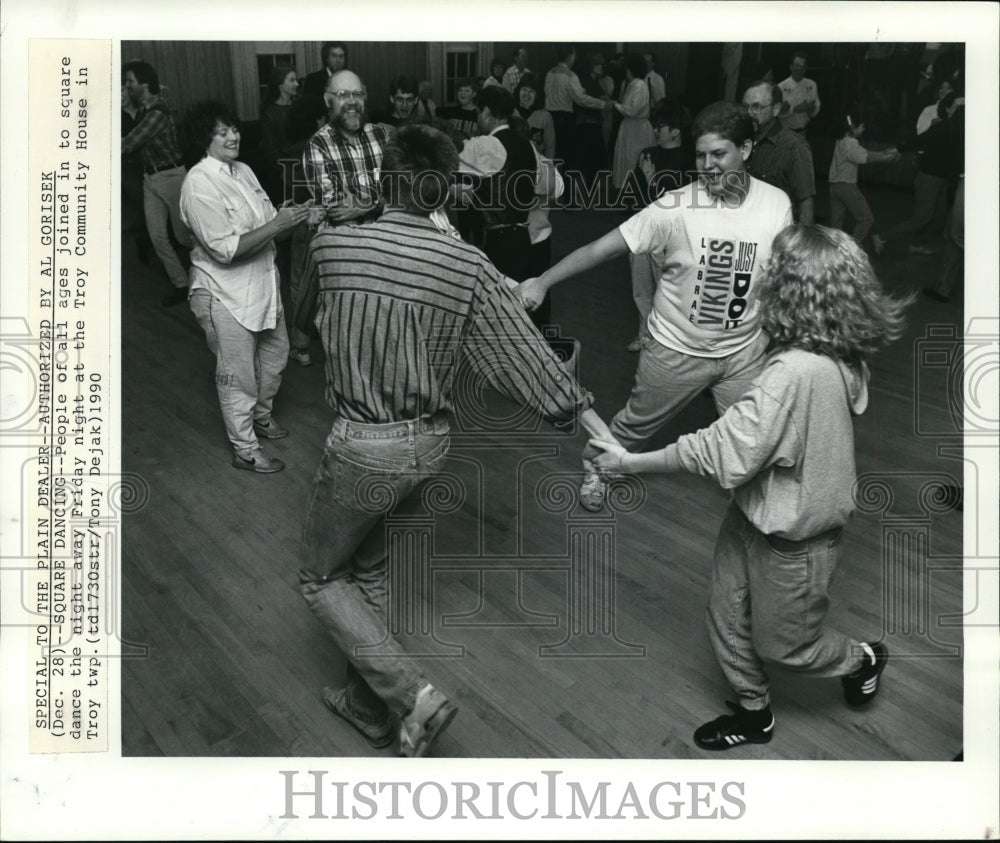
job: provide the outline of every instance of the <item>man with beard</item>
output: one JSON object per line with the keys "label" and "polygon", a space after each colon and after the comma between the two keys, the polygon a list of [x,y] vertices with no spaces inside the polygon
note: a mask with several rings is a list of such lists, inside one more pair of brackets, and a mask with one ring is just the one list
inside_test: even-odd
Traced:
{"label": "man with beard", "polygon": [[303,155],[304,168],[315,203],[326,208],[324,227],[350,223],[359,224],[373,221],[380,212],[381,204],[376,174],[381,165],[384,146],[390,136],[391,128],[381,124],[369,123],[366,107],[367,95],[363,82],[354,72],[343,70],[330,76],[323,96],[328,109],[328,123],[312,137]]}
{"label": "man with beard", "polygon": [[812,154],[808,144],[801,135],[783,127],[779,118],[783,103],[781,88],[762,79],[749,84],[742,100],[756,126],[753,150],[745,168],[752,176],[784,190],[791,201],[796,221],[802,224],[811,224],[814,219],[815,180]]}

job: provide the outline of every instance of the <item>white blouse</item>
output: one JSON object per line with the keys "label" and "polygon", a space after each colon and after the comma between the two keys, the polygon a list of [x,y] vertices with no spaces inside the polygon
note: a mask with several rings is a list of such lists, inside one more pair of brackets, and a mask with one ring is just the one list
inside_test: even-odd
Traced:
{"label": "white blouse", "polygon": [[189,171],[183,183],[180,200],[182,221],[191,229],[196,243],[191,253],[191,288],[208,290],[221,301],[239,323],[252,332],[276,328],[280,304],[279,279],[275,263],[276,248],[272,240],[251,255],[235,261],[233,257],[241,236],[260,227],[275,217],[277,213],[250,167],[238,161],[229,164],[207,156]]}

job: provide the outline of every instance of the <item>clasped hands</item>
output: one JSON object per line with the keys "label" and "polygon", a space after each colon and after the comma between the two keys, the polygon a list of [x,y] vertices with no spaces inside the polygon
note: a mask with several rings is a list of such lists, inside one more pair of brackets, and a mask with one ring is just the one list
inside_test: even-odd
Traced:
{"label": "clasped hands", "polygon": [[547,293],[548,287],[537,277],[535,278],[530,278],[520,283],[514,290],[515,295],[522,306],[529,312],[533,312],[541,305]]}
{"label": "clasped hands", "polygon": [[303,222],[313,225],[317,224],[323,217],[324,209],[310,201],[300,204],[296,204],[291,200],[287,200],[277,209],[276,220],[279,230],[283,231],[294,227]]}
{"label": "clasped hands", "polygon": [[625,465],[625,458],[629,452],[616,441],[608,441],[592,437],[588,442],[589,450],[598,449],[601,453],[589,459],[585,457],[583,461],[591,463],[604,480],[609,480],[619,478],[624,474],[629,472]]}

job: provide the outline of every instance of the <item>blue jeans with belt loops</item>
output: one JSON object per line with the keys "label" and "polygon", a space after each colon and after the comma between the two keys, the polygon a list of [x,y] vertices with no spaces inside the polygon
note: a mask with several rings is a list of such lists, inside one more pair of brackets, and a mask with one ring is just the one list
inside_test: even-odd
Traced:
{"label": "blue jeans with belt loops", "polygon": [[[315,476],[305,522],[301,552],[300,589],[308,605],[349,662],[347,684],[348,702],[354,714],[374,724],[384,721],[390,711],[401,717],[412,709],[417,693],[427,682],[396,641],[392,639],[386,626],[387,572],[386,515],[404,513],[419,506],[419,488],[439,471],[450,447],[446,418],[376,425],[350,422],[338,417],[326,441],[323,458]],[[369,655],[363,650],[380,644],[378,655]]]}
{"label": "blue jeans with belt loops", "polygon": [[744,709],[759,710],[770,704],[768,678],[763,666],[765,660],[791,670],[819,677],[834,677],[849,674],[862,664],[862,651],[858,642],[823,625],[829,608],[828,586],[837,562],[842,531],[835,529],[809,539],[794,542],[765,536],[745,516],[735,503],[731,503],[717,538],[707,615],[708,636],[727,681]]}

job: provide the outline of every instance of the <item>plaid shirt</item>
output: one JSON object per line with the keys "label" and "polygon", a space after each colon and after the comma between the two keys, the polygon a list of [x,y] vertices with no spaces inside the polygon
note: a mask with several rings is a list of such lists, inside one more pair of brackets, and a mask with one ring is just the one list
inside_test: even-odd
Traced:
{"label": "plaid shirt", "polygon": [[527,67],[523,71],[518,69],[516,64],[508,68],[503,75],[502,86],[512,93],[514,92],[523,76],[532,72]]}
{"label": "plaid shirt", "polygon": [[359,202],[370,202],[373,208],[370,212],[351,222],[355,224],[373,221],[380,213],[381,201],[378,179],[384,147],[391,134],[391,127],[369,122],[354,137],[348,137],[329,125],[323,127],[312,136],[303,154],[303,165],[314,202],[329,209],[343,202],[348,191],[356,196]]}
{"label": "plaid shirt", "polygon": [[138,151],[145,170],[166,169],[172,166],[181,166],[183,159],[173,118],[167,109],[160,101],[144,111],[140,111],[137,117],[137,125],[121,141],[121,153],[125,155]]}

